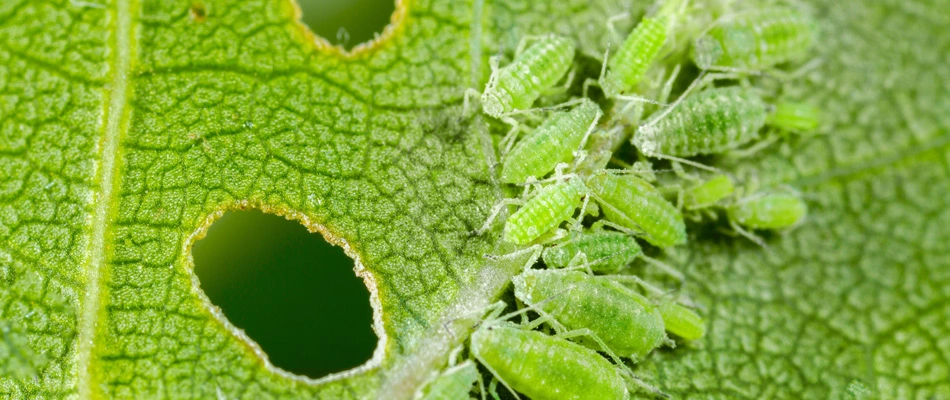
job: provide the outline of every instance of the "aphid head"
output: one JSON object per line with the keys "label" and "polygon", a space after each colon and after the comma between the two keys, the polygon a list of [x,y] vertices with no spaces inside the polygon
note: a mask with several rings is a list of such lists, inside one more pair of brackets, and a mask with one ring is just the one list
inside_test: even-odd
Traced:
{"label": "aphid head", "polygon": [[705,35],[695,40],[692,52],[691,57],[696,65],[702,69],[707,69],[717,64],[722,57],[724,53],[722,46],[713,36]]}
{"label": "aphid head", "polygon": [[632,139],[631,142],[639,151],[645,155],[651,156],[658,153],[658,143],[655,139],[656,135],[656,128],[648,122],[648,123],[640,127]]}
{"label": "aphid head", "polygon": [[504,91],[488,87],[481,97],[481,100],[484,112],[489,115],[496,118],[510,111],[511,111],[511,97]]}

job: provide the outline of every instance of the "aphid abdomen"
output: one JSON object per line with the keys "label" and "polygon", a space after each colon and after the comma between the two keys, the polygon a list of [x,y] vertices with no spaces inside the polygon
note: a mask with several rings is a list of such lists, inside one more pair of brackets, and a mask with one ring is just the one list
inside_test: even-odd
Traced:
{"label": "aphid abdomen", "polygon": [[543,333],[502,326],[493,326],[477,330],[471,337],[471,350],[475,357],[512,388],[534,400],[550,400],[573,399],[577,400],[630,399],[625,382],[618,368],[594,351],[566,340],[550,336]]}
{"label": "aphid abdomen", "polygon": [[791,227],[803,220],[807,213],[807,206],[802,199],[791,193],[776,192],[753,196],[749,198],[738,201],[729,208],[729,216],[731,220],[743,226],[754,229],[782,229]]}
{"label": "aphid abdomen", "polygon": [[700,154],[713,154],[736,148],[758,137],[760,129],[764,126],[767,114],[766,105],[759,96],[750,90],[739,87],[725,87],[706,90],[685,99],[674,109],[660,119],[648,122],[640,127],[632,140],[633,144],[647,156],[664,156],[688,157]]}
{"label": "aphid abdomen", "polygon": [[687,189],[685,193],[685,204],[687,209],[694,210],[710,207],[714,205],[733,194],[734,190],[734,185],[731,179],[727,175],[721,174],[715,176],[704,182],[696,186]]}
{"label": "aphid abdomen", "polygon": [[806,103],[788,102],[779,102],[774,108],[767,118],[767,123],[771,126],[786,130],[801,132],[809,132],[814,130],[819,126],[821,119],[821,112],[819,108]]}
{"label": "aphid abdomen", "polygon": [[557,226],[562,222],[570,218],[577,206],[582,194],[574,182],[569,180],[544,187],[540,192],[530,199],[507,220],[504,230],[504,239],[509,242],[521,245],[529,243]]}
{"label": "aphid abdomen", "polygon": [[482,96],[483,109],[489,115],[497,117],[510,112],[529,108],[545,90],[554,86],[570,68],[573,62],[575,47],[571,40],[553,35],[537,40],[508,65],[496,71],[496,75],[492,85],[486,88]]}
{"label": "aphid abdomen", "polygon": [[468,398],[473,385],[478,377],[477,367],[470,359],[456,366],[449,368],[427,386],[425,393],[420,400],[455,400]]}
{"label": "aphid abdomen", "polygon": [[674,301],[667,301],[660,304],[659,309],[662,316],[665,327],[667,331],[688,340],[694,340],[702,338],[706,334],[706,329],[704,321],[701,317],[690,309]]}
{"label": "aphid abdomen", "polygon": [[555,245],[544,250],[542,258],[547,266],[551,268],[561,268],[568,267],[570,263],[579,253],[583,253],[586,257],[587,262],[592,263],[588,266],[595,272],[607,274],[615,273],[625,266],[629,264],[642,254],[642,249],[635,238],[621,232],[601,231],[602,232],[585,233],[564,243]]}
{"label": "aphid abdomen", "polygon": [[608,220],[626,228],[643,232],[645,241],[662,248],[685,244],[686,240],[686,229],[682,214],[670,203],[649,183],[631,175],[620,176],[604,172],[591,176],[587,182],[588,187],[595,196]]}
{"label": "aphid abdomen", "polygon": [[665,15],[654,18],[644,18],[628,36],[608,63],[608,69],[600,84],[607,96],[612,97],[623,94],[629,91],[642,80],[647,70],[655,60],[666,40],[671,18]]}
{"label": "aphid abdomen", "polygon": [[817,25],[812,18],[792,9],[786,8],[774,8],[763,10],[743,13],[718,25],[696,40],[692,55],[693,60],[699,68],[721,67],[738,68],[755,70],[764,69],[786,62],[801,59],[809,53],[817,38]]}
{"label": "aphid abdomen", "polygon": [[555,113],[546,120],[537,128],[516,144],[506,156],[499,179],[505,183],[522,183],[530,176],[540,178],[552,171],[558,163],[571,161],[574,151],[578,150],[587,131],[602,115],[600,108],[592,101],[586,99],[580,105],[568,112]]}
{"label": "aphid abdomen", "polygon": [[[568,329],[588,329],[595,334],[613,351],[623,356],[639,359],[664,343],[667,339],[661,313],[649,299],[607,278],[592,276],[580,271],[528,270],[513,279],[516,297],[527,304],[539,307]],[[596,342],[582,339],[581,343],[595,349],[600,349]]]}

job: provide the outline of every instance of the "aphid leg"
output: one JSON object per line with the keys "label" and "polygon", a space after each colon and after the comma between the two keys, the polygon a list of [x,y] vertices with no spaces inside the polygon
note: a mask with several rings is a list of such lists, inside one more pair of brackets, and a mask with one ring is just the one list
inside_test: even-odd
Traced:
{"label": "aphid leg", "polygon": [[484,380],[479,372],[477,375],[476,373],[476,382],[477,380],[480,396],[480,400],[487,400],[486,397],[486,389],[484,384]]}
{"label": "aphid leg", "polygon": [[471,116],[470,108],[472,101],[470,98],[480,99],[481,93],[473,88],[469,88],[465,90],[463,98],[463,115],[467,117]]}
{"label": "aphid leg", "polygon": [[612,361],[619,366],[623,366],[626,367],[620,359],[606,344],[596,333],[587,328],[582,328],[568,331],[559,332],[554,335],[565,339],[585,337],[595,342],[603,352],[607,354]]}
{"label": "aphid leg", "polygon": [[596,260],[592,262],[588,262],[586,254],[582,252],[578,252],[569,262],[565,270],[569,270],[582,269],[590,275],[595,275],[590,266],[607,258],[606,257]]}
{"label": "aphid leg", "polygon": [[564,84],[547,89],[542,92],[543,95],[550,95],[562,93],[567,92],[570,88],[572,86],[576,71],[573,67],[569,72],[566,79]]}
{"label": "aphid leg", "polygon": [[585,98],[589,98],[588,93],[590,85],[591,86],[596,86],[600,87],[600,85],[598,81],[593,79],[594,78],[587,78],[584,82],[582,88],[583,88],[582,93],[582,97]]}
{"label": "aphid leg", "polygon": [[649,156],[657,158],[665,159],[676,162],[681,163],[712,172],[718,173],[722,171],[714,167],[708,166],[704,164],[689,160],[677,157],[657,153],[649,154]]}
{"label": "aphid leg", "polygon": [[677,269],[656,259],[640,254],[642,255],[638,256],[648,263],[656,267],[666,274],[672,277],[681,282],[685,281],[685,276]]}
{"label": "aphid leg", "polygon": [[670,395],[661,391],[660,389],[653,386],[645,382],[635,375],[628,368],[626,373],[621,374],[625,380],[628,386],[628,390],[630,390],[630,386],[640,389],[655,396],[665,398],[670,398]]}
{"label": "aphid leg", "polygon": [[504,199],[494,206],[490,215],[481,228],[480,228],[474,232],[474,235],[481,235],[488,231],[491,227],[492,222],[497,218],[500,213],[502,209],[510,205],[523,205],[524,203],[521,199]]}
{"label": "aphid leg", "polygon": [[531,41],[534,41],[547,38],[550,36],[548,35],[526,35],[521,38],[516,48],[515,55],[520,55]]}
{"label": "aphid leg", "polygon": [[520,125],[515,119],[508,116],[502,116],[501,120],[512,127],[506,134],[500,143],[504,149],[502,156],[506,155],[511,149],[517,141],[518,134],[521,130]]}
{"label": "aphid leg", "polygon": [[769,135],[766,139],[752,145],[744,149],[740,149],[734,150],[728,153],[729,158],[745,158],[753,155],[769,147],[780,139],[780,136],[773,134],[774,135]]}
{"label": "aphid leg", "polygon": [[492,255],[486,255],[486,257],[495,260],[509,260],[516,259],[526,254],[530,254],[523,268],[524,271],[530,270],[532,266],[536,263],[542,252],[543,248],[540,244],[535,244],[524,249],[503,255],[498,256]]}
{"label": "aphid leg", "polygon": [[788,72],[773,68],[765,72],[765,75],[780,81],[788,81],[795,80],[821,65],[825,61],[821,58],[815,58],[807,63],[793,70]]}
{"label": "aphid leg", "polygon": [[746,230],[740,226],[734,221],[730,220],[730,225],[733,230],[754,243],[758,245],[764,249],[768,250],[767,244],[761,238],[754,234]]}
{"label": "aphid leg", "polygon": [[606,226],[610,227],[616,230],[627,234],[633,236],[640,237],[644,237],[649,236],[645,231],[639,230],[630,229],[610,221],[602,219],[593,223],[590,229],[596,229],[603,230],[603,227]]}

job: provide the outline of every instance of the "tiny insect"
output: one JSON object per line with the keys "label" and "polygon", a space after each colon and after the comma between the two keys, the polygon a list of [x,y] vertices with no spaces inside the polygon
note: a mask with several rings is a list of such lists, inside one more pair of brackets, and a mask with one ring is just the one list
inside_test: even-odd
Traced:
{"label": "tiny insect", "polygon": [[470,360],[466,360],[445,370],[437,377],[426,385],[425,389],[416,395],[416,399],[421,400],[450,400],[467,399],[474,384],[479,377],[478,371],[475,363]]}
{"label": "tiny insect", "polygon": [[499,118],[514,111],[528,109],[546,91],[552,88],[572,66],[576,46],[571,40],[554,35],[550,35],[539,38],[521,52],[526,40],[520,44],[514,60],[503,68],[497,68],[497,61],[493,58],[492,73],[481,98],[484,112],[492,117]]}
{"label": "tiny insect", "polygon": [[733,181],[726,174],[718,174],[709,179],[691,187],[686,189],[683,193],[684,205],[686,209],[692,211],[709,208],[718,204],[733,195],[735,188]]}
{"label": "tiny insect", "polygon": [[587,267],[592,272],[604,274],[611,274],[616,273],[639,258],[643,259],[649,263],[658,267],[666,273],[682,281],[683,275],[673,268],[644,255],[641,247],[634,237],[621,232],[601,230],[597,231],[587,231],[576,234],[567,241],[555,244],[545,249],[542,254],[542,259],[549,268],[567,268],[581,266]]}
{"label": "tiny insect", "polygon": [[800,60],[808,54],[816,41],[818,32],[816,21],[811,17],[791,8],[772,8],[745,12],[722,19],[695,40],[691,56],[695,64],[702,69],[747,70],[763,70],[786,62]]}
{"label": "tiny insect", "polygon": [[727,211],[731,226],[735,231],[761,246],[766,247],[762,239],[742,228],[769,230],[789,229],[801,223],[807,214],[807,204],[796,194],[780,191],[754,194],[736,201],[728,207]]}
{"label": "tiny insect", "polygon": [[648,242],[658,247],[665,248],[686,243],[686,229],[682,213],[664,198],[660,192],[649,183],[633,175],[618,175],[605,170],[588,177],[587,185],[593,197],[600,206],[607,220],[616,228],[626,230],[641,236]]}
{"label": "tiny insect", "polygon": [[579,339],[580,344],[599,350],[609,351],[634,360],[641,359],[654,349],[667,342],[663,320],[660,310],[646,297],[608,278],[590,275],[579,271],[555,270],[527,270],[512,279],[515,289],[515,296],[524,303],[537,308],[566,329],[580,331],[589,330],[597,341]]}
{"label": "tiny insect", "polygon": [[807,103],[791,102],[779,102],[774,107],[767,118],[767,124],[791,131],[805,133],[814,131],[819,125],[821,121],[821,111],[815,106]]}
{"label": "tiny insect", "polygon": [[594,129],[602,114],[598,105],[585,97],[578,106],[568,112],[558,112],[549,117],[538,127],[516,144],[505,156],[500,176],[501,183],[523,183],[530,177],[540,178],[551,172],[557,164],[571,161],[574,157],[575,152],[581,149],[583,144]]}
{"label": "tiny insect", "polygon": [[705,336],[706,330],[705,324],[703,319],[691,309],[673,300],[667,300],[659,302],[659,310],[667,331],[686,340],[696,340]]}

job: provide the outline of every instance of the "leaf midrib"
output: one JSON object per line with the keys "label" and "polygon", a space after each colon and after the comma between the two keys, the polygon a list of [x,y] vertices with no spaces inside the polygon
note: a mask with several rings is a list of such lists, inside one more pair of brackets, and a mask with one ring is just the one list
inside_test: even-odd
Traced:
{"label": "leaf midrib", "polygon": [[138,2],[134,0],[125,1],[118,0],[110,10],[115,22],[113,39],[110,44],[113,57],[111,66],[112,78],[107,89],[108,93],[107,100],[103,105],[103,114],[106,120],[104,133],[100,143],[99,167],[96,173],[99,186],[93,200],[95,209],[91,223],[90,246],[84,267],[86,271],[86,284],[79,325],[77,360],[78,375],[77,386],[80,399],[92,399],[94,383],[91,369],[97,322],[101,306],[100,296],[101,282],[101,271],[107,261],[106,246],[110,217],[114,209],[114,191],[117,184],[117,168],[120,136],[127,127],[127,99],[132,60],[135,51],[132,24],[133,9],[138,8]]}

